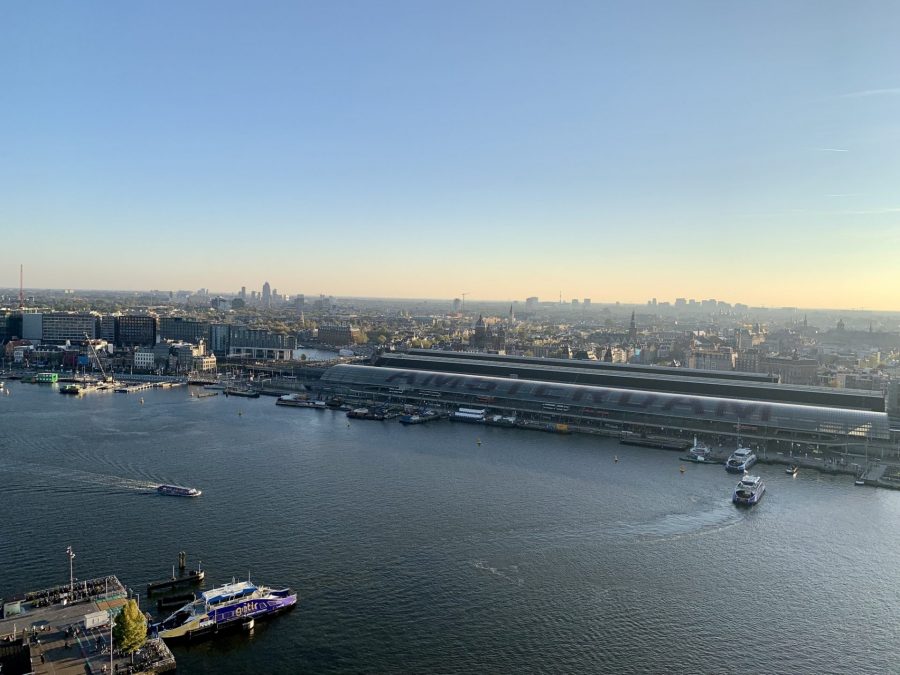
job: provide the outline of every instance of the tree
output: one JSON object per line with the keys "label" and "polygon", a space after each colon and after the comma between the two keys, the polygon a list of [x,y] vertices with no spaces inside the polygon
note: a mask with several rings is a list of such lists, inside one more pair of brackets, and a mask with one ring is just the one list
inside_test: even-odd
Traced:
{"label": "tree", "polygon": [[114,641],[121,650],[126,653],[132,653],[141,647],[145,641],[147,632],[147,619],[141,612],[135,600],[130,598],[115,619],[113,630]]}

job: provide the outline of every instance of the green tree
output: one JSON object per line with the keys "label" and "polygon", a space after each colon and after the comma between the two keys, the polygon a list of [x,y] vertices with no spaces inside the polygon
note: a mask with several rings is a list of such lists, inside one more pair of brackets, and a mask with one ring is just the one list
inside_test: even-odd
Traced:
{"label": "green tree", "polygon": [[126,653],[132,653],[141,647],[145,641],[147,630],[147,619],[141,612],[135,600],[130,599],[116,617],[114,622],[113,633],[114,640],[118,647]]}

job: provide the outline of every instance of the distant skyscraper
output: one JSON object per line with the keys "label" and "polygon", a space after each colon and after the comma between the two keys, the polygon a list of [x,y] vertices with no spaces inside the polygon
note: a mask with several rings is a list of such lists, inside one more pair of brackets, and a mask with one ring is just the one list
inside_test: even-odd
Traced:
{"label": "distant skyscraper", "polygon": [[262,303],[264,307],[270,307],[272,298],[271,297],[271,289],[270,285],[268,281],[266,281],[263,286],[262,293]]}
{"label": "distant skyscraper", "polygon": [[241,287],[240,295],[241,299],[247,300],[246,299],[246,287],[244,286]]}
{"label": "distant skyscraper", "polygon": [[583,301],[583,305],[586,307],[590,307],[591,305],[591,298],[584,298]]}
{"label": "distant skyscraper", "polygon": [[539,298],[535,296],[526,298],[526,312],[532,312],[536,310],[539,302]]}
{"label": "distant skyscraper", "polygon": [[454,298],[452,303],[453,311],[454,313],[458,313],[460,311],[461,307],[461,302],[460,298]]}

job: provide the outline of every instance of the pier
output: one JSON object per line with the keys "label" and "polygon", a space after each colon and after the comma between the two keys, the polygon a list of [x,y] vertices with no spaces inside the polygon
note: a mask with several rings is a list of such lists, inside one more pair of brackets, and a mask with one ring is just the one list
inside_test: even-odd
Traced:
{"label": "pier", "polygon": [[86,673],[124,673],[133,672],[162,673],[176,670],[174,656],[162,640],[149,640],[131,657],[111,648],[111,627],[115,616],[127,602],[128,592],[116,576],[107,576],[51,588],[32,591],[21,595],[3,599],[0,623],[0,664],[3,675],[21,673],[82,675]]}

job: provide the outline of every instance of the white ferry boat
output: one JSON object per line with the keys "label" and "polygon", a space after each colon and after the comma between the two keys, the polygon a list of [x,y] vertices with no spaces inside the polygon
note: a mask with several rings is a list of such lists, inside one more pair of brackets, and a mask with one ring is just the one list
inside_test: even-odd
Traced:
{"label": "white ferry boat", "polygon": [[198,497],[202,495],[202,491],[199,489],[175,485],[163,484],[156,487],[158,494],[170,496],[189,497]]}
{"label": "white ferry boat", "polygon": [[733,492],[732,500],[735,504],[742,505],[754,505],[759,502],[765,492],[765,484],[759,476],[745,475],[738,483]]}
{"label": "white ferry boat", "polygon": [[743,448],[739,447],[728,459],[725,464],[725,470],[731,472],[742,473],[746,471],[757,462],[757,457],[750,448]]}

